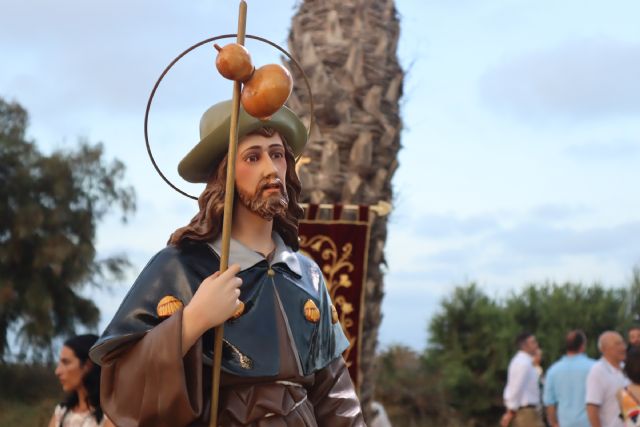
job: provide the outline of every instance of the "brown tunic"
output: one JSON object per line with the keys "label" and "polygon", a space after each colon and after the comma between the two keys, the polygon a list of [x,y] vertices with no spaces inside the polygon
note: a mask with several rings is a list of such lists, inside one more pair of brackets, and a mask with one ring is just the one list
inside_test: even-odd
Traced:
{"label": "brown tunic", "polygon": [[[149,426],[157,427],[208,426],[211,389],[211,368],[203,363],[201,339],[181,358],[182,314],[180,310],[150,331],[134,344],[114,351],[105,357],[102,369],[101,395],[103,409],[118,427]],[[278,339],[281,358],[279,374],[275,377],[249,378],[223,373],[221,380],[219,426],[254,426],[265,427],[288,426],[336,426],[364,426],[361,408],[344,360],[340,357],[316,373],[303,377],[281,306],[276,308],[277,330],[273,339]]]}

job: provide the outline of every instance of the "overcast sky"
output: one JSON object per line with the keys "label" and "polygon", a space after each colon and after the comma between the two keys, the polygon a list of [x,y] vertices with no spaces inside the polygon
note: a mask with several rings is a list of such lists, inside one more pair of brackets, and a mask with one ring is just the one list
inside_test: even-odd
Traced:
{"label": "overcast sky", "polygon": [[[640,259],[640,103],[640,2],[634,1],[464,1],[397,0],[402,29],[399,56],[407,74],[402,108],[404,123],[400,167],[394,179],[396,194],[386,250],[389,262],[380,341],[383,346],[398,342],[420,350],[425,347],[427,322],[454,287],[474,280],[492,295],[506,295],[530,282],[557,281],[601,282],[609,286],[624,286]],[[0,96],[20,102],[32,114],[29,134],[45,152],[74,146],[79,136],[105,143],[107,157],[123,159],[127,166],[127,180],[137,189],[139,209],[127,226],[113,217],[99,227],[99,256],[125,252],[135,264],[132,280],[152,255],[164,245],[171,232],[191,219],[196,204],[172,191],[156,175],[147,158],[142,132],[145,103],[155,80],[173,57],[194,43],[214,35],[236,32],[236,1],[145,2],[18,1],[0,0]],[[150,130],[157,161],[171,178],[195,195],[201,188],[182,183],[175,172],[176,163],[198,139],[199,116],[210,105],[230,96],[230,84],[215,75],[213,51],[203,46],[178,64],[161,85],[152,110]],[[247,33],[264,36],[285,46],[295,0],[249,1]],[[116,284],[112,292],[93,292],[103,311],[102,328],[111,318],[130,283]],[[277,62],[278,53],[252,43],[248,45],[256,63]]]}

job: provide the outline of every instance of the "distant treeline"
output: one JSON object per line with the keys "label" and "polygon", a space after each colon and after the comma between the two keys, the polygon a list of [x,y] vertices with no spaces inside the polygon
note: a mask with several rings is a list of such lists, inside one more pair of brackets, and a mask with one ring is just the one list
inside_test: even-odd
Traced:
{"label": "distant treeline", "polygon": [[0,363],[0,393],[0,400],[18,400],[28,402],[36,402],[45,398],[63,398],[60,384],[54,373],[55,365],[48,364],[32,363],[26,364],[22,363],[8,364]]}
{"label": "distant treeline", "polygon": [[63,393],[59,382],[54,373],[55,365],[36,363],[0,363],[0,427],[39,427],[47,425],[55,407],[63,398]]}
{"label": "distant treeline", "polygon": [[597,283],[589,286],[578,283],[555,283],[533,284],[503,299],[497,299],[487,294],[474,283],[457,288],[442,302],[439,310],[428,325],[429,337],[426,349],[421,355],[403,346],[392,347],[379,354],[376,389],[377,400],[383,402],[396,426],[496,426],[503,411],[502,396],[508,364],[515,351],[514,338],[521,330],[535,333],[543,351],[543,366],[546,368],[564,353],[564,337],[567,331],[578,328],[584,330],[589,340],[587,353],[594,358],[598,358],[597,338],[604,330],[617,330],[626,337],[626,331],[640,313],[640,269],[634,269],[630,283],[624,288],[609,288]]}

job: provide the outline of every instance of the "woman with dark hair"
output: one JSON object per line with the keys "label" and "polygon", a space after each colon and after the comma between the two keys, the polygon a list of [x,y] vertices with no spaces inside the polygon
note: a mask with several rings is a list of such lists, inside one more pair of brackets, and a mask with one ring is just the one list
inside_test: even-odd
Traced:
{"label": "woman with dark hair", "polygon": [[49,427],[112,427],[113,425],[104,415],[100,406],[100,367],[92,362],[89,358],[89,350],[99,337],[95,335],[88,334],[72,337],[66,341],[60,353],[60,358],[55,373],[59,379],[63,389],[67,394],[65,400],[55,407],[54,413],[49,423]]}

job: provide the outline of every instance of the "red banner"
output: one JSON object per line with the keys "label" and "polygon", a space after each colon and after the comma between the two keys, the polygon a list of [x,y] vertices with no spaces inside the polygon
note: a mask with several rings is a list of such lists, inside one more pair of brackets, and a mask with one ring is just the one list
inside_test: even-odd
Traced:
{"label": "red banner", "polygon": [[[344,356],[352,379],[358,391],[361,382],[359,368],[364,308],[364,292],[366,279],[370,223],[368,206],[359,206],[352,220],[342,219],[342,205],[334,205],[329,209],[310,204],[306,212],[306,219],[300,221],[299,234],[301,251],[316,261],[322,271],[343,329],[350,343],[350,347],[345,351]],[[328,209],[330,215],[324,215]]]}

